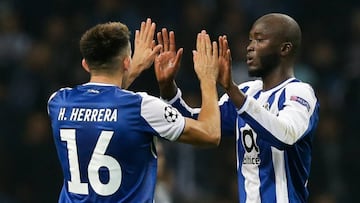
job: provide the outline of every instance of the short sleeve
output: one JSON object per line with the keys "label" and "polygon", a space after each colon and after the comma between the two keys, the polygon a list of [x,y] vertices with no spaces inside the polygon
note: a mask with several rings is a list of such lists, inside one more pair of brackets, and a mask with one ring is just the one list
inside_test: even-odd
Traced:
{"label": "short sleeve", "polygon": [[138,93],[142,96],[141,111],[141,115],[152,128],[158,133],[160,137],[173,141],[177,140],[183,131],[185,126],[185,119],[182,115],[177,109],[166,103],[160,99],[149,95],[145,93]]}

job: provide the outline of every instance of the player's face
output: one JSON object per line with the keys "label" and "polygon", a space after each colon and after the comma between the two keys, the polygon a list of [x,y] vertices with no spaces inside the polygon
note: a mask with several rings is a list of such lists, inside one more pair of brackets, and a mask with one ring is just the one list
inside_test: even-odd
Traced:
{"label": "player's face", "polygon": [[280,52],[279,40],[277,39],[277,35],[275,31],[274,32],[270,25],[263,22],[256,22],[250,31],[249,36],[249,44],[247,47],[247,59],[246,61],[249,67],[248,71],[250,76],[255,77],[264,77],[271,73],[278,65],[280,61]]}

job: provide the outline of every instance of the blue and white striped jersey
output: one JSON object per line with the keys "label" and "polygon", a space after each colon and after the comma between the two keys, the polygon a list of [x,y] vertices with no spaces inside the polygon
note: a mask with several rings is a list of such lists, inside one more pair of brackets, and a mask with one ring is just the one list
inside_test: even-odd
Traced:
{"label": "blue and white striped jersey", "polygon": [[50,98],[48,104],[48,111],[51,121],[54,140],[64,176],[64,182],[59,199],[60,203],[99,202],[113,203],[117,202],[152,203],[154,198],[154,194],[157,172],[157,158],[153,140],[155,136],[173,141],[177,139],[184,129],[185,119],[178,111],[158,98],[150,96],[145,93],[133,93],[111,85],[95,83],[88,83],[74,88],[63,88],[53,94]]}
{"label": "blue and white striped jersey", "polygon": [[[219,102],[221,117],[222,136],[236,136],[237,168],[240,203],[293,203],[306,202],[308,198],[307,184],[310,171],[312,143],[314,133],[318,120],[319,103],[311,86],[294,78],[290,78],[270,90],[263,91],[263,84],[261,80],[249,81],[238,86],[247,95],[245,104],[238,110],[226,94],[222,96]],[[177,94],[169,103],[175,107],[185,116],[197,117],[200,109],[191,109],[181,98],[181,93],[179,89]]]}

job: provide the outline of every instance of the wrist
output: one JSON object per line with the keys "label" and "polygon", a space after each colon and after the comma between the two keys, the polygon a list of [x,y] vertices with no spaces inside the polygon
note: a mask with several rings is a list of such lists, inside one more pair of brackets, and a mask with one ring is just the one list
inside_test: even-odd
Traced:
{"label": "wrist", "polygon": [[169,100],[176,96],[177,90],[178,88],[174,80],[171,81],[161,82],[158,83],[160,91],[160,94],[161,98],[166,99],[164,100]]}
{"label": "wrist", "polygon": [[231,82],[225,87],[224,88],[227,94],[230,94],[235,91],[238,91],[238,87],[233,81]]}
{"label": "wrist", "polygon": [[226,90],[226,92],[236,107],[237,108],[241,108],[243,105],[246,99],[246,95],[241,91],[235,83],[232,83],[229,88],[229,89]]}
{"label": "wrist", "polygon": [[206,78],[207,79],[203,79],[199,81],[201,86],[204,85],[211,85],[216,86],[216,82],[217,84],[216,80],[214,80]]}

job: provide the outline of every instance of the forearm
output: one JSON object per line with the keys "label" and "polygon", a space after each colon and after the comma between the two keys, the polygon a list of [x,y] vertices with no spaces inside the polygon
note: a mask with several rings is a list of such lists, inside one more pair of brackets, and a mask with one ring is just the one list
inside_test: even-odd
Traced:
{"label": "forearm", "polygon": [[232,83],[226,90],[226,92],[234,104],[238,109],[242,107],[245,102],[246,98],[245,94],[241,92],[241,91],[235,83]]}
{"label": "forearm", "polygon": [[170,100],[176,96],[177,90],[178,88],[175,81],[173,80],[170,82],[159,83],[159,87],[161,99],[162,98],[166,100]]}
{"label": "forearm", "polygon": [[189,118],[186,118],[187,125],[185,126],[184,133],[179,137],[179,141],[186,143],[204,147],[215,147],[219,145],[220,141],[220,115],[219,108],[217,104],[217,95],[215,83],[201,83],[202,99],[202,107],[197,121]]}
{"label": "forearm", "polygon": [[210,134],[217,136],[220,135],[220,128],[217,126],[220,126],[220,112],[218,104],[218,97],[216,87],[216,81],[203,81],[201,82],[200,82],[202,98],[202,103],[200,112],[198,116],[198,121],[199,121],[203,122],[210,132]]}
{"label": "forearm", "polygon": [[123,80],[122,84],[122,88],[127,89],[140,74],[142,72],[138,72],[132,71],[134,72],[130,72],[128,77]]}

